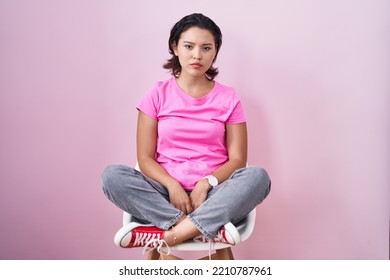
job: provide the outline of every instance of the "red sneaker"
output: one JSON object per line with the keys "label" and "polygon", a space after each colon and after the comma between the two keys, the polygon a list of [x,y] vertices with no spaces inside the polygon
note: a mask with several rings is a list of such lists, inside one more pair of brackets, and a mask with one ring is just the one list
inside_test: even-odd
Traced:
{"label": "red sneaker", "polygon": [[241,242],[241,238],[239,233],[236,227],[231,223],[227,223],[226,225],[222,226],[220,230],[217,233],[212,239],[208,239],[208,238],[202,235],[199,236],[194,238],[195,243],[196,242],[201,242],[205,243],[209,242],[222,243],[226,244],[235,245],[239,244]]}
{"label": "red sneaker", "polygon": [[163,241],[164,231],[154,226],[150,225],[145,226],[137,223],[133,222],[120,229],[117,233],[115,237],[115,242],[119,245],[124,248],[143,247],[147,246],[148,247],[155,247],[153,243],[155,241]]}

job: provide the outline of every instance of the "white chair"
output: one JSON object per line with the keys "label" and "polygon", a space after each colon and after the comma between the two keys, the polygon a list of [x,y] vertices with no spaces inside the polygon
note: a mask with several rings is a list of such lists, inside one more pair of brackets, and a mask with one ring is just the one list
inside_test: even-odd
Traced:
{"label": "white chair", "polygon": [[[202,243],[189,240],[174,246],[170,246],[170,251],[208,251],[209,255],[201,259],[234,259],[233,254],[231,250],[232,245],[220,243]],[[256,208],[254,208],[242,221],[235,225],[237,229],[240,234],[241,239],[241,243],[247,240],[251,235],[253,231],[255,223],[256,215]],[[120,230],[128,224],[134,221],[134,217],[127,213],[128,212],[123,212],[123,223],[122,228],[118,230],[116,234],[114,239],[114,243],[118,246],[123,248],[120,243],[126,231]],[[150,251],[147,257],[148,260],[156,260],[161,258],[160,254],[155,250]],[[165,259],[180,259],[173,255],[172,255],[162,257]],[[210,250],[215,250],[215,254],[210,256]],[[139,170],[138,163],[135,168]]]}
{"label": "white chair", "polygon": [[[207,251],[214,250],[217,252],[210,258],[215,259],[234,259],[231,249],[232,245],[220,243],[201,243],[190,240],[174,246],[170,246],[170,251]],[[256,215],[256,207],[248,214],[246,218],[242,220],[239,224],[235,225],[238,230],[240,234],[241,239],[241,243],[245,241],[249,238],[253,231],[255,223]],[[130,223],[134,221],[132,216],[126,212],[123,212],[123,227]],[[119,230],[115,236],[114,241],[117,246],[121,247],[120,242],[123,238],[124,231]],[[154,259],[159,259],[160,257],[159,253],[155,250],[149,252],[147,259],[153,260]],[[172,255],[170,256],[164,256],[164,259],[179,259]],[[208,257],[202,258],[207,259]]]}

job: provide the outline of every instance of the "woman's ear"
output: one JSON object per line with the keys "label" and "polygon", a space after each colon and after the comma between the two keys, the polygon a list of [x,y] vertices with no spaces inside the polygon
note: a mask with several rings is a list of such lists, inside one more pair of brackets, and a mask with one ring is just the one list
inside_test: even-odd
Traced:
{"label": "woman's ear", "polygon": [[175,42],[173,43],[172,44],[172,49],[175,55],[178,56],[177,45]]}

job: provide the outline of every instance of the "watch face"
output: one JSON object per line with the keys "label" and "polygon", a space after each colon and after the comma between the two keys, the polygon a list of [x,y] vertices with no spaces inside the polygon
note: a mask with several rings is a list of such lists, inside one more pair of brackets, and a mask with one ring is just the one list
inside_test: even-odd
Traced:
{"label": "watch face", "polygon": [[218,185],[218,181],[216,177],[212,176],[210,176],[208,177],[210,185],[214,187]]}

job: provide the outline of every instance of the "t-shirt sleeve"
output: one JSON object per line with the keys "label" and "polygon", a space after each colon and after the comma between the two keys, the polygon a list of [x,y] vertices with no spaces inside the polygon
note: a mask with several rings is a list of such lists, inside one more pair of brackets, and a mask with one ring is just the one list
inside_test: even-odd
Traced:
{"label": "t-shirt sleeve", "polygon": [[159,104],[158,91],[157,86],[148,91],[142,98],[136,107],[139,110],[151,117],[157,120]]}
{"label": "t-shirt sleeve", "polygon": [[239,97],[237,94],[234,94],[232,104],[232,111],[226,122],[226,123],[231,124],[235,124],[242,123],[246,122],[246,118],[243,106]]}

